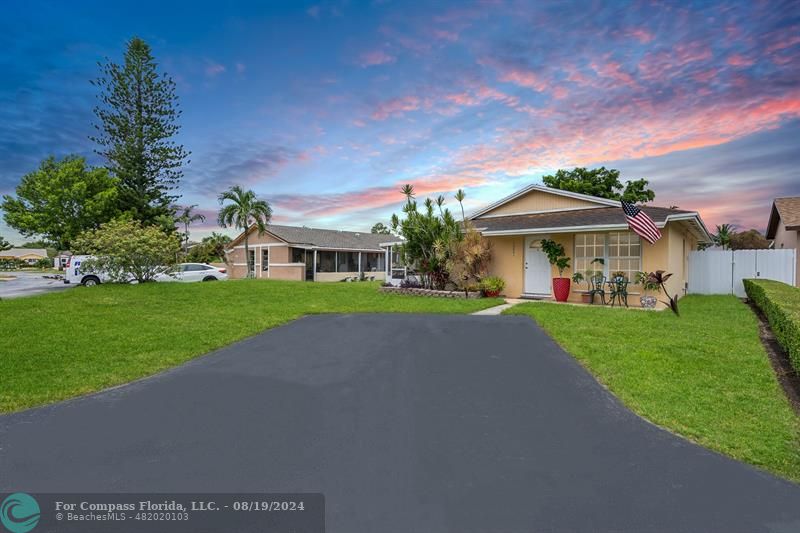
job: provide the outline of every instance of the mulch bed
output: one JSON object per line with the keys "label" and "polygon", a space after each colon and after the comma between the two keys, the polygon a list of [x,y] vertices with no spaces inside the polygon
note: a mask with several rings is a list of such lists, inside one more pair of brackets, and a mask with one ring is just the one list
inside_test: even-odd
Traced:
{"label": "mulch bed", "polygon": [[787,353],[778,342],[773,333],[763,312],[749,299],[744,299],[744,302],[752,309],[759,321],[759,331],[760,339],[768,355],[769,359],[777,378],[785,393],[792,407],[799,416],[800,414],[800,375],[792,367]]}
{"label": "mulch bed", "polygon": [[447,298],[465,298],[472,299],[481,298],[482,294],[479,292],[470,292],[466,294],[462,291],[455,291],[437,290],[418,288],[408,288],[383,286],[379,289],[384,292],[399,294],[434,297]]}

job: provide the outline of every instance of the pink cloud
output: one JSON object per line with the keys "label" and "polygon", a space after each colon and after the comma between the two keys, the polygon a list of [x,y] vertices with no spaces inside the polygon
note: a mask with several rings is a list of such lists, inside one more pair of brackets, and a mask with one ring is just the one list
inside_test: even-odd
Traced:
{"label": "pink cloud", "polygon": [[528,173],[537,168],[553,168],[572,165],[590,165],[600,162],[658,156],[673,152],[722,144],[756,132],[778,127],[784,120],[800,117],[800,92],[796,91],[783,97],[767,100],[718,102],[716,106],[691,108],[666,114],[650,101],[634,99],[621,105],[600,110],[592,106],[585,115],[580,111],[553,124],[543,124],[524,131],[510,131],[494,144],[464,149],[455,162],[455,168],[465,172],[478,173],[520,175]]}
{"label": "pink cloud", "polygon": [[390,186],[371,187],[348,192],[313,195],[283,195],[276,198],[274,202],[276,210],[284,213],[289,212],[295,217],[320,218],[396,206],[398,213],[405,200],[401,192],[401,187],[407,183],[413,184],[417,199],[421,199],[440,193],[449,195],[460,188],[474,187],[487,184],[487,178],[454,174],[441,174],[422,177],[396,183]]}
{"label": "pink cloud", "polygon": [[400,116],[407,112],[418,110],[421,104],[421,100],[415,96],[406,96],[391,99],[379,104],[373,113],[372,118],[376,120],[384,120],[393,116]]}
{"label": "pink cloud", "polygon": [[393,63],[396,61],[396,57],[387,53],[382,50],[376,50],[374,51],[368,52],[361,55],[359,61],[360,66],[366,68],[366,67],[375,66]]}
{"label": "pink cloud", "polygon": [[548,84],[538,76],[532,72],[519,69],[511,69],[502,73],[499,78],[502,82],[514,83],[513,84],[540,92],[544,91],[548,88]]}
{"label": "pink cloud", "polygon": [[205,74],[210,77],[215,77],[220,74],[225,72],[226,68],[224,65],[212,62],[205,67]]}
{"label": "pink cloud", "polygon": [[751,59],[739,54],[735,54],[728,57],[727,62],[730,65],[736,67],[745,67],[753,65],[755,62]]}

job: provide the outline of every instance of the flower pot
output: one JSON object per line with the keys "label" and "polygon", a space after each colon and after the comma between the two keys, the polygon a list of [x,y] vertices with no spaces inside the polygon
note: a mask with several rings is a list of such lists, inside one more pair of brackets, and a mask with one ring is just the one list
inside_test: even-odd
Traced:
{"label": "flower pot", "polygon": [[657,298],[653,296],[641,296],[640,299],[641,306],[644,308],[651,309],[655,308],[657,302]]}
{"label": "flower pot", "polygon": [[563,302],[567,301],[569,295],[571,279],[567,278],[553,278],[553,291],[556,301]]}
{"label": "flower pot", "polygon": [[588,293],[582,293],[581,295],[581,299],[582,303],[587,304],[593,303],[592,302],[591,295]]}
{"label": "flower pot", "polygon": [[501,294],[499,290],[485,290],[483,291],[485,296],[491,298],[497,297]]}

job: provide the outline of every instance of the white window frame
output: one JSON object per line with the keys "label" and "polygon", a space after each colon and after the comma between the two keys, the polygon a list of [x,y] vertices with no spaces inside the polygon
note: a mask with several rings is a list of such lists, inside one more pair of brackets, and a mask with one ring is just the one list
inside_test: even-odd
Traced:
{"label": "white window frame", "polygon": [[[604,241],[602,258],[604,262],[602,270],[607,279],[612,271],[610,267],[611,259],[633,259],[637,256],[610,256],[610,238],[612,234],[629,234],[638,238],[639,242],[638,268],[634,272],[642,270],[643,252],[642,239],[635,232],[621,230],[623,231],[599,232],[589,232],[575,233],[573,236],[573,261],[576,262],[578,258],[578,246],[586,247],[586,245],[577,245],[577,235],[590,235],[594,237],[603,236]],[[573,269],[573,272],[583,272],[588,266],[582,270]],[[635,279],[628,279],[633,284]],[[589,259],[586,255],[583,259]]]}

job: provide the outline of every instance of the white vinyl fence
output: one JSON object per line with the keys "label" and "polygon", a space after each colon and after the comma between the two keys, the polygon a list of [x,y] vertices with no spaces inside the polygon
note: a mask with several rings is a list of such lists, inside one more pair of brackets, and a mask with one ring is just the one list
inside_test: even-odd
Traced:
{"label": "white vinyl fence", "polygon": [[751,278],[758,278],[776,280],[792,285],[796,284],[796,249],[780,249],[778,250],[696,251],[689,254],[688,292],[698,294],[735,294],[740,297],[745,296],[742,279]]}

